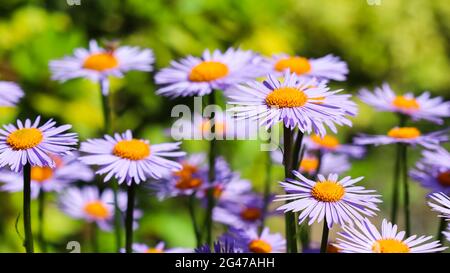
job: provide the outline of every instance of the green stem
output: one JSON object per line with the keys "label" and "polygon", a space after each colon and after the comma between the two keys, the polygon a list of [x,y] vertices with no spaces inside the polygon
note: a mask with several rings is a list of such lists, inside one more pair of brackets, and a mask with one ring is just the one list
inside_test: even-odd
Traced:
{"label": "green stem", "polygon": [[[285,169],[285,178],[292,178],[292,174],[293,152],[292,148],[293,136],[293,132],[290,128],[284,127],[284,145],[283,162]],[[295,214],[292,212],[285,212],[285,224],[287,244],[287,253],[297,253],[296,230],[296,223]],[[287,204],[290,201],[286,201]]]}
{"label": "green stem", "polygon": [[24,186],[23,197],[23,206],[24,228],[25,233],[24,246],[27,253],[33,253],[34,251],[33,243],[33,239],[31,223],[31,173],[31,167],[29,163],[24,165],[23,172],[23,182]]}
{"label": "green stem", "polygon": [[133,225],[135,197],[135,191],[136,185],[133,181],[127,188],[127,206],[125,223],[126,235],[126,253],[132,253],[133,233]]}
{"label": "green stem", "polygon": [[447,222],[445,218],[443,216],[440,220],[438,231],[437,237],[439,241],[443,244],[444,244],[444,236],[443,232],[447,225]]}
{"label": "green stem", "polygon": [[113,191],[115,213],[114,214],[114,231],[115,235],[116,251],[119,252],[122,246],[122,212],[119,207],[118,192],[119,186],[117,181],[112,181],[112,185]]}
{"label": "green stem", "polygon": [[328,244],[329,230],[326,219],[324,219],[324,221],[322,237],[320,251],[320,253],[326,253]]}
{"label": "green stem", "polygon": [[406,236],[410,236],[411,232],[411,222],[410,213],[409,186],[408,182],[407,155],[407,148],[406,144],[402,144],[402,154],[403,172],[403,176],[404,196],[404,209],[406,232]]}
{"label": "green stem", "polygon": [[400,173],[401,149],[402,150],[400,142],[396,144],[394,174],[392,198],[391,219],[392,223],[396,224],[397,222],[398,203],[399,201]]}
{"label": "green stem", "polygon": [[91,223],[90,234],[90,238],[92,250],[93,253],[97,253],[99,252],[98,241],[98,228],[96,223],[94,222]]}
{"label": "green stem", "polygon": [[201,244],[201,235],[197,222],[195,214],[195,209],[194,205],[195,197],[195,192],[189,196],[188,203],[188,207],[191,220],[195,236],[196,240],[196,244],[198,248]]}
{"label": "green stem", "polygon": [[47,252],[47,246],[44,235],[44,230],[45,202],[45,191],[41,188],[39,192],[38,199],[38,218],[39,222],[38,233],[38,243],[39,241],[41,251],[45,253]]}
{"label": "green stem", "polygon": [[[260,233],[265,225],[265,222],[267,217],[268,209],[270,201],[271,183],[272,175],[272,165],[271,152],[267,150],[266,155],[266,171],[264,185],[264,196],[262,216],[262,220],[261,224],[259,228]],[[267,143],[270,144],[271,140],[270,136]],[[269,136],[271,132],[269,128]]]}

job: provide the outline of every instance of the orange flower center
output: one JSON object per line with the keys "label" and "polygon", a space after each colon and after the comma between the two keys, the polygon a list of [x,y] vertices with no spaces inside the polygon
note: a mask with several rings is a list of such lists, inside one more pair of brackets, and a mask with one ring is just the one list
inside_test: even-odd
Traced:
{"label": "orange flower center", "polygon": [[315,172],[317,170],[319,162],[317,158],[313,157],[305,157],[307,158],[303,158],[301,162],[299,167],[301,171],[311,173],[311,172]]}
{"label": "orange flower center", "polygon": [[175,187],[181,190],[193,189],[197,188],[202,185],[203,181],[199,178],[195,178],[194,175],[197,173],[198,169],[196,166],[186,163],[184,163],[181,170],[174,172],[175,176],[179,177],[178,181],[176,182]]}
{"label": "orange flower center", "polygon": [[329,244],[328,243],[326,252],[329,253],[339,253],[339,248],[331,244]]}
{"label": "orange flower center", "polygon": [[265,100],[267,105],[269,106],[281,108],[289,108],[300,107],[306,104],[308,98],[304,92],[298,89],[289,87],[279,88],[274,90],[268,94]]}
{"label": "orange flower center", "polygon": [[259,208],[255,208],[249,207],[244,209],[243,209],[240,214],[241,218],[248,221],[255,221],[261,218],[262,214],[261,210]]}
{"label": "orange flower center", "polygon": [[402,96],[396,96],[392,102],[392,105],[398,108],[405,110],[410,110],[408,111],[414,110],[418,110],[420,107],[419,103],[417,102],[415,98],[410,98]]}
{"label": "orange flower center", "polygon": [[275,70],[282,72],[288,69],[289,69],[291,73],[296,73],[297,75],[301,75],[307,73],[311,70],[311,65],[307,58],[295,56],[294,57],[290,57],[282,59],[280,59],[274,66]]}
{"label": "orange flower center", "polygon": [[190,81],[197,82],[207,82],[216,80],[225,77],[229,72],[228,66],[220,62],[214,61],[205,61],[198,64],[192,68],[188,77]]}
{"label": "orange flower center", "polygon": [[131,139],[133,140],[124,140],[117,142],[113,149],[113,154],[117,156],[122,158],[136,161],[138,160],[142,160],[149,156],[150,154],[150,149],[149,145],[145,142],[141,140],[135,139]]}
{"label": "orange flower center", "polygon": [[[226,128],[226,124],[223,122],[214,121],[214,133],[217,135],[223,135],[225,132]],[[200,129],[204,135],[205,134],[211,133],[212,129],[211,126],[211,121],[206,119],[201,123]]]}
{"label": "orange flower center", "polygon": [[150,248],[146,250],[146,253],[163,253],[164,251],[160,249],[154,248]]}
{"label": "orange flower center", "polygon": [[398,127],[390,130],[387,135],[390,137],[400,139],[414,139],[420,136],[422,134],[421,133],[417,128],[413,127]]}
{"label": "orange flower center", "polygon": [[110,213],[107,207],[102,201],[96,200],[97,201],[92,201],[87,203],[84,208],[84,211],[90,216],[94,218],[99,220],[103,220],[109,217]]}
{"label": "orange flower center", "polygon": [[323,202],[335,202],[339,201],[343,198],[345,194],[345,190],[344,187],[336,182],[332,181],[323,181],[321,182],[317,182],[314,186],[311,191],[311,195],[317,200]]}
{"label": "orange flower center", "polygon": [[380,239],[375,242],[372,247],[373,252],[378,253],[409,253],[410,251],[409,247],[406,244],[399,240],[395,239]]}
{"label": "orange flower center", "polygon": [[270,253],[272,250],[272,248],[270,244],[265,241],[261,239],[255,239],[250,242],[248,246],[249,250],[254,253]]}
{"label": "orange flower center", "polygon": [[117,58],[114,56],[112,52],[105,52],[103,53],[99,53],[93,54],[89,56],[85,59],[83,64],[83,68],[99,71],[101,72],[107,70],[115,68],[119,65]]}
{"label": "orange flower center", "polygon": [[310,138],[313,142],[320,146],[324,148],[331,149],[331,150],[336,149],[339,145],[340,144],[338,139],[336,137],[329,135],[325,135],[322,139],[320,136],[316,135],[312,135]]}
{"label": "orange flower center", "polygon": [[438,182],[443,186],[450,186],[450,171],[446,171],[446,172],[439,173],[439,175],[437,177]]}
{"label": "orange flower center", "polygon": [[52,177],[53,175],[53,170],[49,167],[45,167],[33,166],[31,169],[31,180],[35,181],[39,183],[42,183],[46,181]]}
{"label": "orange flower center", "polygon": [[213,194],[214,198],[218,199],[222,195],[223,189],[223,187],[221,186],[215,186],[213,189]]}
{"label": "orange flower center", "polygon": [[43,134],[39,129],[35,128],[22,128],[24,129],[19,129],[9,134],[6,140],[7,144],[14,150],[24,150],[29,149],[35,147],[41,143],[43,139]]}

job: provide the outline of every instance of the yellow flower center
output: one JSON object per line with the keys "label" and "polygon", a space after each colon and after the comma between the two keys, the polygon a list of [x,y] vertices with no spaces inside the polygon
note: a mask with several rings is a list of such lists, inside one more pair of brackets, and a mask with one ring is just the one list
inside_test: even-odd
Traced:
{"label": "yellow flower center", "polygon": [[288,69],[289,69],[291,73],[295,73],[298,75],[304,74],[310,71],[311,69],[311,65],[307,58],[295,56],[294,57],[290,57],[282,59],[280,59],[274,66],[275,70],[282,72]]}
{"label": "yellow flower center", "polygon": [[422,134],[421,133],[417,128],[413,127],[397,127],[399,128],[394,128],[389,131],[387,135],[390,137],[400,139],[414,139],[420,136]]}
{"label": "yellow flower center", "polygon": [[29,149],[35,147],[41,143],[43,139],[43,135],[41,131],[39,129],[35,128],[22,128],[24,129],[19,129],[13,132],[7,137],[6,141],[9,146],[14,150],[24,150]]}
{"label": "yellow flower center", "polygon": [[325,135],[322,139],[320,136],[316,135],[312,135],[310,138],[313,142],[320,146],[324,148],[330,149],[332,150],[338,147],[340,143],[339,144],[339,140],[334,136],[329,135]]}
{"label": "yellow flower center", "polygon": [[450,171],[448,171],[440,173],[437,177],[438,182],[443,186],[450,186]]}
{"label": "yellow flower center", "polygon": [[272,248],[270,244],[265,241],[261,239],[255,239],[250,242],[248,246],[249,250],[254,253],[270,253],[272,250]]}
{"label": "yellow flower center", "polygon": [[255,208],[250,207],[243,209],[240,214],[241,218],[248,221],[255,221],[259,219],[260,219],[262,214],[260,209],[259,208]]}
{"label": "yellow flower center", "polygon": [[324,181],[322,182],[317,182],[314,186],[311,191],[311,195],[317,200],[323,202],[335,202],[339,201],[343,198],[345,194],[345,190],[344,187],[336,182],[332,181]]}
{"label": "yellow flower center", "polygon": [[117,142],[113,149],[113,154],[117,156],[122,158],[136,161],[138,160],[142,160],[149,156],[150,154],[150,148],[148,144],[141,140],[135,139],[131,139],[133,140],[124,140]]}
{"label": "yellow flower center", "polygon": [[220,62],[214,61],[205,61],[198,64],[192,68],[188,77],[190,81],[197,82],[204,82],[213,81],[226,76],[229,72],[228,66]]}
{"label": "yellow flower center", "polygon": [[[223,135],[225,132],[226,128],[226,124],[223,122],[214,121],[214,133],[217,135]],[[200,129],[204,135],[205,134],[211,133],[212,129],[211,126],[211,121],[205,119],[201,124]]]}
{"label": "yellow flower center", "polygon": [[163,253],[163,250],[155,248],[151,248],[147,249],[145,253]]}
{"label": "yellow flower center", "polygon": [[373,252],[378,253],[409,253],[410,251],[409,247],[406,244],[399,240],[395,239],[380,239],[375,242],[372,247]]}
{"label": "yellow flower center", "polygon": [[198,172],[198,168],[196,166],[186,163],[184,163],[181,170],[174,172],[175,176],[179,177],[178,181],[176,182],[175,187],[181,190],[193,189],[197,188],[201,186],[203,182],[201,179],[193,177]]}
{"label": "yellow flower center", "polygon": [[301,171],[308,172],[308,173],[315,172],[317,169],[319,162],[317,158],[311,157],[305,157],[307,158],[303,158],[301,162],[299,167]]}
{"label": "yellow flower center", "polygon": [[117,58],[114,56],[112,52],[107,52],[103,53],[99,53],[93,54],[89,56],[85,59],[83,64],[83,68],[99,71],[103,71],[115,68],[119,65]]}
{"label": "yellow flower center", "polygon": [[108,209],[104,203],[98,200],[97,201],[93,201],[89,202],[85,205],[84,210],[88,215],[94,218],[99,220],[103,220],[109,217],[110,213]]}
{"label": "yellow flower center", "polygon": [[53,175],[53,170],[49,167],[45,167],[33,166],[31,169],[31,180],[35,181],[39,183],[42,183],[46,181],[52,177]]}
{"label": "yellow flower center", "polygon": [[298,89],[289,87],[279,88],[274,90],[268,94],[265,100],[267,105],[275,107],[283,108],[287,108],[300,107],[306,104],[308,98],[304,92]]}
{"label": "yellow flower center", "polygon": [[418,110],[420,107],[419,103],[417,102],[415,98],[410,98],[402,96],[396,96],[392,102],[392,105],[398,108],[405,110]]}

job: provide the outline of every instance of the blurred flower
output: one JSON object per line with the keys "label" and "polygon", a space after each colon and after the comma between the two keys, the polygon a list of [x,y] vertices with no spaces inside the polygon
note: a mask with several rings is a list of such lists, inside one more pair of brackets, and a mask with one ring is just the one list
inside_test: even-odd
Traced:
{"label": "blurred flower", "polygon": [[155,75],[155,82],[163,87],[157,90],[157,94],[173,98],[176,97],[197,96],[201,96],[209,94],[215,89],[225,90],[231,86],[261,76],[263,72],[260,67],[261,60],[263,59],[251,51],[230,48],[223,53],[216,49],[211,53],[208,49],[204,51],[201,58],[189,56],[179,61],[172,61],[170,67],[163,69]]}
{"label": "blurred flower", "polygon": [[96,82],[102,81],[102,91],[105,96],[109,89],[108,76],[123,77],[123,73],[133,70],[146,71],[152,71],[152,65],[154,58],[152,51],[149,49],[141,49],[137,47],[124,46],[118,47],[112,46],[106,49],[100,48],[95,40],[91,40],[89,44],[89,49],[79,48],[76,49],[73,56],[67,56],[62,59],[51,61],[49,65],[52,75],[52,79],[63,82],[75,78],[86,78]]}
{"label": "blurred flower", "polygon": [[232,238],[228,236],[220,236],[218,240],[213,243],[213,249],[207,244],[205,244],[195,249],[196,254],[197,253],[242,253],[243,251],[242,249],[236,246],[236,241]]}
{"label": "blurred flower", "polygon": [[0,82],[0,106],[13,106],[17,104],[20,99],[24,96],[24,93],[20,86],[13,82],[1,81]]}
{"label": "blurred flower", "polygon": [[438,240],[428,243],[424,243],[432,238],[432,236],[420,236],[414,235],[404,239],[405,235],[405,231],[397,232],[397,226],[384,219],[382,223],[381,234],[373,224],[366,218],[360,222],[355,222],[355,225],[343,226],[344,232],[340,232],[336,245],[342,253],[422,253],[439,252],[444,250],[448,247],[442,247]]}
{"label": "blurred flower", "polygon": [[233,227],[238,228],[258,228],[262,222],[263,217],[263,213],[264,203],[262,196],[255,194],[247,195],[246,198],[241,201],[222,202],[220,206],[216,206],[213,210],[213,220],[220,223]]}
{"label": "blurred flower", "polygon": [[181,169],[181,165],[175,161],[166,159],[165,157],[181,157],[186,154],[178,150],[180,143],[172,143],[152,144],[151,146],[147,140],[137,139],[133,138],[131,131],[127,130],[126,132],[121,134],[117,133],[112,137],[106,134],[103,139],[90,139],[82,143],[80,150],[88,155],[80,157],[81,161],[89,165],[97,165],[103,167],[96,172],[99,175],[107,174],[104,179],[105,183],[113,177],[117,179],[119,183],[126,182],[129,186],[133,182],[137,184],[146,180],[149,178],[160,179],[163,174],[169,170],[174,171]]}
{"label": "blurred flower", "polygon": [[441,147],[434,147],[434,149],[432,150],[426,150],[422,152],[423,160],[423,162],[429,164],[437,166],[448,169],[450,169],[450,153],[443,148]]}
{"label": "blurred flower", "polygon": [[443,123],[442,117],[450,117],[450,102],[444,102],[442,97],[430,98],[430,92],[425,92],[416,98],[412,93],[407,93],[403,95],[396,95],[387,83],[386,83],[379,87],[375,88],[374,93],[372,93],[366,89],[362,89],[359,93],[359,96],[362,101],[374,107],[378,110],[382,111],[395,112],[410,116],[414,120],[418,120],[423,119],[441,124]]}
{"label": "blurred flower", "polygon": [[344,81],[349,71],[346,63],[338,58],[330,54],[320,58],[315,59],[298,56],[291,56],[284,54],[271,56],[273,58],[266,58],[266,64],[268,73],[274,74],[276,76],[282,77],[285,72],[288,71],[295,74],[300,77],[315,78],[321,80],[329,80]]}
{"label": "blurred flower", "polygon": [[450,169],[445,169],[441,168],[431,165],[425,165],[421,162],[418,162],[415,169],[410,170],[409,174],[411,178],[420,183],[424,187],[428,189],[432,192],[443,192],[450,195]]}
{"label": "blurred flower", "polygon": [[[132,249],[133,253],[189,253],[193,252],[192,249],[182,248],[177,248],[165,249],[165,242],[159,242],[156,246],[152,247],[149,247],[148,245],[140,243],[133,243],[132,245]],[[121,251],[119,252],[125,253],[125,249],[121,249]]]}
{"label": "blurred flower", "polygon": [[[343,106],[354,103],[348,102],[348,96],[336,95],[339,91],[329,91],[329,88],[323,83],[319,83],[315,80],[302,80],[294,74],[290,74],[286,72],[282,83],[273,75],[269,75],[266,81],[262,83],[255,81],[249,82],[245,85],[240,85],[236,88],[240,91],[240,95],[231,95],[228,103],[236,105],[229,111],[233,111],[238,119],[246,119],[257,120],[267,127],[271,127],[278,122],[282,121],[285,127],[294,128],[297,126],[301,132],[314,132],[322,136],[326,134],[325,124],[335,133],[337,130],[334,124],[351,126],[351,121],[346,118],[347,112],[355,109],[344,109]],[[357,114],[354,111],[352,115]]]}
{"label": "blurred flower", "polygon": [[322,137],[318,135],[314,134],[303,139],[308,149],[313,150],[320,150],[323,154],[327,153],[332,152],[349,155],[354,158],[358,158],[359,159],[363,157],[365,153],[365,148],[360,146],[340,143],[340,142],[336,136],[328,134]]}
{"label": "blurred flower", "polygon": [[374,146],[383,145],[397,143],[402,143],[412,145],[414,146],[419,145],[431,149],[436,148],[440,142],[448,141],[448,130],[444,130],[433,132],[428,134],[422,135],[421,131],[415,127],[395,127],[388,131],[387,135],[372,135],[360,134],[354,138],[354,143],[360,145],[376,145]]}
{"label": "blurred flower", "polygon": [[[41,190],[46,192],[55,191],[59,192],[73,182],[80,181],[91,181],[94,175],[91,169],[77,159],[77,155],[76,153],[72,155],[67,155],[62,157],[53,155],[49,155],[56,163],[54,168],[34,166],[31,167],[31,197],[36,198]],[[0,174],[0,181],[5,183],[0,188],[1,191],[14,192],[22,191],[23,189],[22,173],[17,173],[6,170],[3,170]]]}
{"label": "blurred flower", "polygon": [[61,134],[71,128],[71,125],[66,125],[55,127],[56,123],[51,118],[43,125],[39,127],[40,119],[39,115],[33,123],[28,119],[23,123],[17,119],[17,128],[14,124],[3,125],[4,129],[0,129],[0,168],[9,165],[12,171],[16,172],[20,172],[25,164],[29,163],[31,166],[50,167],[55,167],[55,162],[48,154],[60,155],[67,154],[77,142],[77,133],[69,133]]}
{"label": "blurred flower", "polygon": [[243,249],[244,253],[278,253],[285,252],[286,246],[286,241],[280,233],[271,234],[268,227],[264,227],[260,236],[256,228],[240,229],[230,228],[229,233],[225,236],[229,236],[236,240],[236,246]]}
{"label": "blurred flower", "polygon": [[308,225],[312,225],[315,221],[320,222],[325,219],[329,228],[335,223],[342,225],[345,223],[351,223],[363,219],[363,215],[370,216],[377,215],[373,212],[378,210],[376,203],[380,203],[380,195],[368,194],[376,191],[368,190],[361,186],[352,186],[360,181],[364,178],[362,177],[351,179],[350,175],[338,181],[338,174],[330,174],[327,179],[322,175],[318,174],[318,181],[313,181],[308,179],[295,170],[293,173],[300,181],[289,179],[279,184],[286,190],[287,194],[283,195],[278,195],[276,201],[284,201],[289,200],[290,202],[279,207],[278,210],[291,211],[295,212],[302,211],[299,215],[299,225],[309,217]]}

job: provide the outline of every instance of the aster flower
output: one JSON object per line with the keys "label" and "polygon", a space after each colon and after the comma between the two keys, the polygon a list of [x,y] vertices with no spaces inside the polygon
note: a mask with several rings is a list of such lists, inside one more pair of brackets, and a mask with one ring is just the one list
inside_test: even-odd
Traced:
{"label": "aster flower", "polygon": [[354,138],[354,143],[360,145],[376,145],[374,146],[382,145],[398,143],[402,143],[414,146],[419,145],[431,149],[436,148],[440,142],[448,141],[448,130],[442,130],[427,134],[423,134],[418,128],[414,127],[394,127],[385,135],[372,135],[360,134]]}
{"label": "aster flower", "polygon": [[446,249],[446,247],[442,247],[439,241],[435,241],[426,243],[425,242],[430,240],[433,236],[419,236],[415,235],[405,238],[405,231],[398,232],[398,227],[384,219],[382,223],[381,232],[366,218],[360,222],[355,222],[355,225],[343,226],[344,232],[340,232],[335,246],[339,248],[341,252],[346,253],[423,253],[440,252]]}
{"label": "aster flower", "polygon": [[430,194],[430,198],[435,202],[428,202],[428,204],[432,209],[434,211],[441,213],[441,215],[440,216],[445,218],[450,221],[450,197],[447,195],[441,192],[437,193]]}
{"label": "aster flower", "polygon": [[443,168],[450,169],[450,153],[443,148],[441,147],[437,147],[432,150],[426,150],[422,152],[423,158],[423,162],[429,164]]}
{"label": "aster flower", "polygon": [[[31,167],[31,197],[36,198],[41,190],[45,192],[60,191],[72,183],[78,181],[91,181],[94,175],[92,170],[84,164],[78,160],[76,153],[72,155],[67,155],[62,157],[53,155],[49,156],[55,161],[56,165],[53,169],[47,166],[43,167],[35,166]],[[4,169],[0,174],[0,181],[5,183],[0,188],[0,190],[10,192],[16,192],[23,191],[23,185],[22,178],[23,174],[12,172]]]}
{"label": "aster flower", "polygon": [[220,236],[218,240],[213,243],[213,249],[207,244],[205,244],[195,249],[195,253],[241,253],[244,251],[236,246],[236,243],[234,239],[230,237],[225,235],[226,236]]}
{"label": "aster flower", "polygon": [[155,82],[163,87],[157,90],[157,94],[173,98],[175,97],[200,96],[206,95],[210,93],[215,89],[225,90],[231,86],[262,75],[262,70],[258,67],[262,59],[258,57],[251,51],[246,51],[230,48],[223,53],[218,50],[211,52],[208,49],[204,51],[201,58],[189,56],[179,61],[172,61],[170,67],[163,69],[155,75]]}
{"label": "aster flower", "polygon": [[320,58],[315,59],[298,56],[291,56],[284,54],[275,55],[271,58],[266,59],[265,65],[267,68],[268,73],[272,73],[277,76],[282,76],[287,71],[294,73],[298,76],[301,77],[315,78],[323,80],[329,80],[344,81],[349,71],[346,63],[338,58],[330,54]]}
{"label": "aster flower", "polygon": [[308,218],[310,219],[308,223],[310,225],[316,221],[321,222],[324,218],[329,228],[335,223],[342,225],[345,223],[351,223],[363,219],[363,215],[368,216],[375,216],[374,211],[378,211],[376,203],[380,203],[379,195],[372,194],[375,190],[367,190],[361,186],[354,186],[357,182],[361,181],[363,177],[353,179],[348,176],[338,181],[338,174],[331,174],[326,178],[322,175],[318,174],[318,181],[313,181],[308,179],[295,170],[293,173],[300,181],[289,179],[279,184],[286,190],[287,194],[283,195],[278,195],[276,201],[284,201],[289,200],[290,202],[279,207],[278,210],[291,211],[296,212],[301,211],[299,218],[299,225]]}
{"label": "aster flower", "polygon": [[[335,124],[351,126],[351,121],[346,118],[347,114],[357,108],[348,109],[343,107],[352,103],[348,101],[348,96],[335,95],[341,91],[330,91],[328,87],[322,82],[320,83],[315,80],[303,80],[294,74],[290,74],[286,72],[282,83],[273,75],[269,75],[266,81],[262,83],[255,81],[249,82],[245,85],[238,85],[236,88],[240,91],[240,95],[232,95],[228,103],[237,105],[229,110],[234,112],[237,119],[244,119],[257,120],[259,124],[264,125],[268,128],[281,121],[283,121],[284,126],[290,128],[298,127],[301,132],[311,133],[312,131],[322,136],[326,134],[326,130],[324,125],[328,126],[333,132],[337,131]],[[356,111],[350,114],[355,115]]]}
{"label": "aster flower", "polygon": [[146,140],[133,138],[131,131],[129,130],[122,134],[116,133],[113,137],[105,134],[104,139],[90,139],[82,143],[80,151],[90,155],[80,156],[80,160],[86,164],[91,165],[97,165],[102,167],[96,173],[100,175],[106,174],[104,181],[108,181],[113,177],[117,179],[119,183],[126,182],[129,186],[133,182],[137,184],[150,178],[157,179],[161,178],[163,174],[169,170],[175,171],[181,169],[181,165],[174,161],[166,159],[165,157],[180,157],[185,155],[185,152],[178,151],[180,143],[173,143],[151,144]]}
{"label": "aster flower", "polygon": [[442,118],[449,117],[450,115],[450,102],[444,102],[442,97],[430,98],[430,92],[425,92],[416,98],[412,93],[407,93],[403,95],[396,95],[387,83],[385,83],[380,87],[375,88],[373,93],[366,89],[362,89],[359,94],[360,99],[364,102],[374,107],[378,110],[383,111],[394,112],[410,116],[414,120],[424,119],[441,125],[443,122]]}
{"label": "aster flower", "polygon": [[20,86],[13,82],[4,81],[0,81],[0,106],[13,106],[17,104],[20,99],[24,96],[24,93]]}
{"label": "aster flower", "polygon": [[320,150],[323,154],[332,152],[341,154],[345,154],[350,156],[354,158],[358,158],[359,159],[363,157],[365,153],[365,148],[360,146],[340,143],[339,139],[335,135],[328,134],[322,137],[318,135],[314,134],[304,138],[306,146],[311,150]]}
{"label": "aster flower", "polygon": [[271,234],[269,228],[265,226],[260,235],[256,228],[240,229],[230,228],[229,233],[225,236],[228,236],[236,241],[236,246],[242,249],[244,253],[280,253],[285,251],[286,247],[286,241],[281,234],[277,233]]}
{"label": "aster flower", "polygon": [[256,194],[252,194],[250,198],[249,194],[246,199],[239,202],[223,202],[218,206],[214,207],[213,212],[213,220],[220,223],[233,227],[238,228],[256,228],[260,226],[262,222],[263,216],[264,202],[262,196]]}
{"label": "aster flower", "polygon": [[[182,248],[174,248],[166,249],[165,246],[165,242],[161,241],[153,247],[149,247],[148,245],[140,243],[133,243],[132,246],[133,253],[188,253],[192,252],[192,249]],[[121,249],[121,252],[124,253],[126,249]]]}
{"label": "aster flower", "polygon": [[100,47],[95,40],[91,40],[89,44],[89,49],[79,48],[75,50],[73,56],[67,56],[62,59],[51,61],[49,65],[52,75],[52,79],[63,82],[75,78],[86,78],[96,82],[102,82],[102,91],[105,96],[109,89],[108,76],[123,77],[124,73],[131,70],[146,71],[152,71],[152,65],[154,58],[152,51],[149,49],[141,49],[137,47],[123,46],[115,48],[113,47],[104,49]]}
{"label": "aster flower", "polygon": [[17,119],[17,126],[12,124],[4,125],[0,132],[0,167],[9,166],[13,172],[20,172],[25,164],[29,164],[35,166],[43,167],[47,166],[52,168],[55,167],[55,162],[48,154],[61,155],[68,154],[72,147],[77,144],[77,134],[73,133],[62,133],[71,128],[71,125],[66,125],[55,127],[56,123],[51,119],[41,126],[39,126],[40,120],[38,116],[33,123],[28,118],[24,123]]}
{"label": "aster flower", "polygon": [[424,187],[428,189],[432,192],[443,192],[450,195],[450,169],[446,169],[437,167],[432,165],[426,165],[420,162],[416,164],[416,169],[410,170],[409,174],[412,179],[420,183]]}

